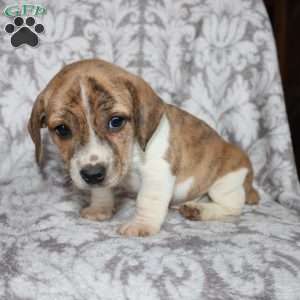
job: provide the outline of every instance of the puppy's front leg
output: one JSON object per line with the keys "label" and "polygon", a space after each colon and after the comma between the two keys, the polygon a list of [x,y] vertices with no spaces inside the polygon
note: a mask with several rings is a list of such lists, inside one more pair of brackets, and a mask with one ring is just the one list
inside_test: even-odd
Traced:
{"label": "puppy's front leg", "polygon": [[175,182],[175,178],[172,174],[168,162],[163,159],[148,161],[142,169],[142,184],[137,199],[137,205],[134,218],[128,223],[121,226],[119,230],[120,234],[128,236],[146,236],[158,233],[165,218],[167,213],[169,204],[172,197]]}
{"label": "puppy's front leg", "polygon": [[98,188],[100,189],[93,189],[91,193],[91,202],[89,206],[85,208],[82,209],[80,213],[81,217],[89,219],[89,220],[100,221],[106,220],[111,218],[114,212],[114,196],[111,190],[109,189],[104,189]]}

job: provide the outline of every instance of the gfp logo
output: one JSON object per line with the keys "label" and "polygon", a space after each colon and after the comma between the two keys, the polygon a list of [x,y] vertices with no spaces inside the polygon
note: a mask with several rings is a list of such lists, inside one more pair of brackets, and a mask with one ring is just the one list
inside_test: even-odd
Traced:
{"label": "gfp logo", "polygon": [[42,16],[46,14],[46,8],[40,5],[24,4],[20,5],[15,5],[7,6],[3,11],[3,15],[14,19],[10,23],[6,24],[4,29],[10,36],[11,45],[14,47],[18,47],[22,45],[28,45],[34,47],[38,45],[39,41],[39,35],[44,32],[44,26],[36,21],[34,17]]}
{"label": "gfp logo", "polygon": [[3,14],[8,17],[26,16],[30,15],[35,16],[41,16],[45,15],[47,11],[46,8],[41,5],[25,4],[21,5],[14,5],[8,6],[3,10]]}

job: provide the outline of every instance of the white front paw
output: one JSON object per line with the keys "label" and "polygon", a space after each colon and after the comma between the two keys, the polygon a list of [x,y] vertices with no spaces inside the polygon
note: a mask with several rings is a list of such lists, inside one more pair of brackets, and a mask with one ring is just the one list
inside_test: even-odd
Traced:
{"label": "white front paw", "polygon": [[153,235],[159,232],[160,228],[159,227],[148,224],[141,223],[134,221],[132,221],[125,224],[124,224],[119,228],[118,233],[125,236],[139,236],[143,237]]}
{"label": "white front paw", "polygon": [[89,220],[96,221],[102,221],[107,220],[112,218],[113,214],[113,213],[112,209],[105,208],[101,208],[89,206],[90,207],[83,208],[80,212],[80,216]]}

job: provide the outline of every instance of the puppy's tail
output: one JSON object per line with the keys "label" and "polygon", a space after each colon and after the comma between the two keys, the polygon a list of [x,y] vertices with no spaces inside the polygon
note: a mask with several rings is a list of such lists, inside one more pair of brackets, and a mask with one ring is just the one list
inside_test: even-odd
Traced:
{"label": "puppy's tail", "polygon": [[252,167],[245,178],[244,186],[246,195],[246,204],[251,205],[256,205],[259,203],[260,197],[258,193],[254,187],[253,186],[253,172]]}

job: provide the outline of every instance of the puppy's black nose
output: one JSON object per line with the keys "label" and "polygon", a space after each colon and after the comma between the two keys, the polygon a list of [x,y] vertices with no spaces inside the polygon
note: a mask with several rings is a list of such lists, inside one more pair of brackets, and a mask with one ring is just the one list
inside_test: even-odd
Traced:
{"label": "puppy's black nose", "polygon": [[96,184],[100,183],[104,180],[106,172],[106,168],[102,165],[101,164],[97,164],[95,165],[87,165],[83,168],[81,169],[80,174],[82,178],[86,183],[91,184]]}

